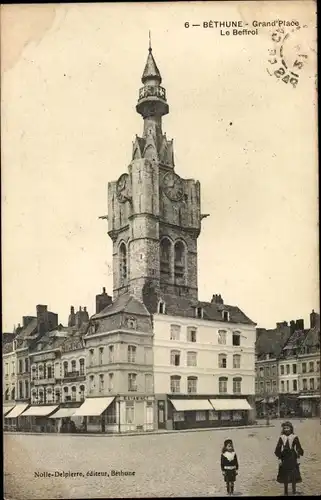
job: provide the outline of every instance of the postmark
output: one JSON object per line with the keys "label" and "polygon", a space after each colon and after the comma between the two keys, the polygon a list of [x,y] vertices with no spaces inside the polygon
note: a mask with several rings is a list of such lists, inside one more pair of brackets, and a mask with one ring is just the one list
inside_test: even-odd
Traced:
{"label": "postmark", "polygon": [[302,47],[302,37],[304,36],[300,25],[288,30],[284,27],[279,27],[274,30],[271,36],[271,48],[268,50],[269,54],[267,71],[269,75],[286,84],[293,88],[296,88],[300,81],[301,76],[307,61],[308,57],[306,49]]}

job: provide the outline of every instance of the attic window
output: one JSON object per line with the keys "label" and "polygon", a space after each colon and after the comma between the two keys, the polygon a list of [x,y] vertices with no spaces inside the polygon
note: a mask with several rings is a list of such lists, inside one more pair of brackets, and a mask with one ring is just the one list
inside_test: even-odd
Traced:
{"label": "attic window", "polygon": [[165,303],[161,301],[160,301],[158,305],[158,313],[161,314],[165,314]]}
{"label": "attic window", "polygon": [[195,311],[195,314],[197,318],[203,318],[203,308],[201,307],[197,307]]}
{"label": "attic window", "polygon": [[225,310],[224,311],[223,309],[222,314],[223,321],[229,321],[230,319],[229,312]]}

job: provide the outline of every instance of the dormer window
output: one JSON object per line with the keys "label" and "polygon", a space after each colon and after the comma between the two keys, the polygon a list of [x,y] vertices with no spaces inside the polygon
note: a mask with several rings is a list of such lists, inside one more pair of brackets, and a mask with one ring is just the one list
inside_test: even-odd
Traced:
{"label": "dormer window", "polygon": [[165,314],[165,303],[161,301],[160,301],[158,305],[158,313],[161,314]]}
{"label": "dormer window", "polygon": [[227,321],[227,323],[230,319],[229,312],[225,310],[224,311],[223,309],[222,314],[223,321]]}
{"label": "dormer window", "polygon": [[195,311],[195,313],[196,317],[202,319],[203,317],[203,308],[201,307],[197,307]]}

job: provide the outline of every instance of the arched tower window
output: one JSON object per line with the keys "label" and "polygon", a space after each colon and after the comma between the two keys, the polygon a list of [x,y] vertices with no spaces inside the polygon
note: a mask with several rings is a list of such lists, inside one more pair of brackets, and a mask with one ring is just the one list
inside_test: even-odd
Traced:
{"label": "arched tower window", "polygon": [[178,241],[175,243],[174,250],[174,267],[175,283],[184,285],[185,284],[186,272],[186,251],[185,246],[182,241]]}
{"label": "arched tower window", "polygon": [[169,279],[171,275],[171,248],[172,244],[168,238],[165,238],[161,240],[160,245],[160,270],[161,278],[165,279]]}
{"label": "arched tower window", "polygon": [[122,242],[119,248],[119,253],[120,273],[120,282],[122,285],[126,282],[127,278],[127,251],[126,246],[124,242]]}

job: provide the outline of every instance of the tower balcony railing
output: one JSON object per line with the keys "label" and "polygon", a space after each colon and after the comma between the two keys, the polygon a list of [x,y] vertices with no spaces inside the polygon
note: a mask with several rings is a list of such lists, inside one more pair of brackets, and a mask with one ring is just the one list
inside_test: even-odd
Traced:
{"label": "tower balcony railing", "polygon": [[160,86],[147,86],[139,89],[139,101],[147,97],[158,97],[166,101],[166,89]]}

